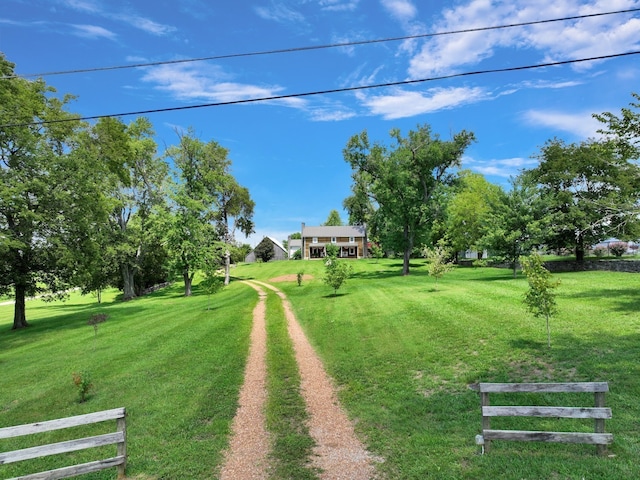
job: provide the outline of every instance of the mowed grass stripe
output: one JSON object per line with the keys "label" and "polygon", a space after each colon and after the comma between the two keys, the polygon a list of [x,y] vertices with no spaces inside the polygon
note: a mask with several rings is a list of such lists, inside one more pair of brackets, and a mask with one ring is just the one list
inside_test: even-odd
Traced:
{"label": "mowed grass stripe", "polygon": [[[281,270],[268,272],[273,277],[303,270],[316,278],[298,287],[294,281],[277,285],[288,295],[297,317],[330,374],[338,382],[341,401],[369,442],[370,450],[387,459],[380,467],[391,478],[409,479],[438,478],[572,479],[591,478],[624,479],[638,476],[637,457],[640,452],[640,405],[632,399],[640,397],[640,351],[639,306],[640,276],[610,272],[580,272],[555,275],[562,281],[558,290],[559,314],[551,320],[552,348],[547,350],[544,320],[529,315],[521,301],[528,284],[520,274],[514,281],[511,271],[491,268],[457,268],[439,281],[435,292],[433,279],[427,276],[423,260],[413,260],[411,276],[402,277],[398,260],[364,261],[354,262],[355,273],[333,298],[330,289],[322,283],[323,262],[280,262]],[[607,431],[614,433],[613,458],[597,457],[589,446],[506,442],[496,442],[492,455],[480,456],[473,440],[480,429],[479,398],[467,385],[477,381],[575,381],[607,380],[611,387],[606,403],[613,409],[613,419],[607,422]],[[236,271],[258,276],[260,267],[242,266]]]}
{"label": "mowed grass stripe", "polygon": [[[6,337],[15,345],[9,349],[0,349],[0,363],[8,369],[2,377],[12,388],[0,390],[0,425],[4,426],[62,417],[121,406],[126,406],[128,415],[128,473],[133,477],[138,473],[154,478],[177,479],[181,478],[210,479],[222,459],[221,452],[227,445],[230,426],[237,407],[238,392],[243,379],[255,296],[246,286],[235,283],[212,298],[210,311],[206,295],[182,298],[180,286],[126,303],[86,303],[87,297],[72,298],[69,303],[52,305],[54,312],[65,311],[66,315],[56,315],[50,322],[46,316],[47,308],[33,308],[33,327],[23,332],[5,332],[0,335],[0,346]],[[84,368],[91,372],[95,388],[89,401],[83,404],[76,402],[77,393],[71,381],[71,372]],[[51,457],[31,465],[18,464],[0,467],[0,478],[60,466],[64,459]],[[85,323],[94,312],[106,312],[111,316],[99,329],[95,339],[93,329]],[[95,452],[76,454],[77,460],[91,459]],[[110,478],[110,471],[89,478]]]}

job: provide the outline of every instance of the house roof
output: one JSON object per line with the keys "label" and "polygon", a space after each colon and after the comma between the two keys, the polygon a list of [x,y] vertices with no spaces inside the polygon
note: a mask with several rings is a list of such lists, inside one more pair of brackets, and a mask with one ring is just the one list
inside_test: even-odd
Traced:
{"label": "house roof", "polygon": [[366,233],[366,226],[313,226],[307,227],[305,226],[302,230],[302,236],[306,238],[311,237],[365,237]]}
{"label": "house roof", "polygon": [[288,244],[289,248],[293,248],[298,247],[299,249],[302,245],[302,240],[300,239],[290,239]]}

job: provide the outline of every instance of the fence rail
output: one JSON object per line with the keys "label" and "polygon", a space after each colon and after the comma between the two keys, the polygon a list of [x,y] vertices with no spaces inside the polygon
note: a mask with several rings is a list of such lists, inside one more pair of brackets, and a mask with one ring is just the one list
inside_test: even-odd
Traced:
{"label": "fence rail", "polygon": [[[482,434],[478,440],[483,446],[485,452],[489,451],[492,440],[530,441],[572,443],[595,444],[598,454],[604,453],[607,445],[613,443],[613,435],[605,432],[605,420],[612,418],[611,408],[605,408],[605,393],[609,391],[607,382],[575,382],[573,383],[481,383],[474,387],[480,394],[482,414]],[[511,430],[497,430],[491,428],[491,417],[546,417],[584,419],[594,419],[594,433]],[[529,406],[490,406],[489,393],[594,393],[594,407]]]}
{"label": "fence rail", "polygon": [[125,478],[126,460],[126,411],[124,407],[65,418],[10,427],[0,428],[0,439],[10,438],[41,433],[112,420],[116,420],[116,432],[55,443],[0,453],[0,465],[53,455],[113,444],[116,444],[116,456],[114,457],[14,478],[8,480],[53,480],[73,477],[78,475],[116,467],[118,480]]}

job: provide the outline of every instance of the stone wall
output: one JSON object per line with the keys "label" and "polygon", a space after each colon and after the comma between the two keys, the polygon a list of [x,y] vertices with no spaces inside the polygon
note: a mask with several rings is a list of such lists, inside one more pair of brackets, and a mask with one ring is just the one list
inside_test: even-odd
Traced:
{"label": "stone wall", "polygon": [[559,261],[545,262],[545,267],[552,272],[588,271],[598,270],[603,271],[612,271],[632,273],[640,273],[640,260],[587,260],[580,264],[574,261]]}

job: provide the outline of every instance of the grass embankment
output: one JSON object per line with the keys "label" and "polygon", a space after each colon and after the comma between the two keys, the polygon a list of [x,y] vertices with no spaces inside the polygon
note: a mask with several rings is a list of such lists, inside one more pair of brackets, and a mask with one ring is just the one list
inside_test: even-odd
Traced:
{"label": "grass embankment", "polygon": [[[631,273],[589,272],[557,274],[559,315],[551,320],[552,348],[547,350],[544,320],[531,318],[520,301],[527,285],[523,277],[513,281],[510,270],[458,268],[439,281],[437,292],[421,261],[414,261],[410,277],[400,277],[400,261],[354,261],[354,276],[335,295],[322,281],[323,262],[281,262],[240,266],[232,271],[236,277],[266,280],[302,270],[315,277],[298,287],[295,281],[276,284],[289,296],[297,316],[339,387],[339,396],[372,452],[387,459],[379,468],[391,479],[457,478],[546,479],[623,479],[639,477],[640,435],[640,277]],[[129,475],[142,479],[211,479],[227,441],[246,361],[251,318],[257,297],[251,288],[236,282],[211,298],[214,310],[206,311],[206,295],[182,298],[180,285],[128,303],[107,302],[99,307],[93,299],[76,296],[68,304],[29,302],[26,310],[33,326],[25,331],[9,332],[12,307],[0,307],[0,365],[3,383],[0,392],[0,427],[122,406],[128,407]],[[477,381],[609,381],[607,404],[614,411],[606,430],[615,434],[609,457],[596,457],[592,446],[577,445],[495,442],[491,454],[480,456],[473,437],[480,431],[479,397],[467,385]],[[293,475],[303,464],[310,440],[298,423],[304,416],[297,390],[298,380],[278,303],[270,292],[268,306],[270,398],[267,415],[282,476]],[[79,405],[70,373],[82,369],[90,369],[96,387],[89,401]],[[593,399],[550,395],[530,401],[588,405]],[[99,327],[97,339],[86,321],[96,312],[109,313],[109,319]],[[0,467],[0,479],[27,472],[10,465]],[[568,429],[591,430],[591,423],[571,420]],[[113,471],[86,478],[113,478]],[[512,428],[495,419],[494,428]],[[544,421],[544,429],[554,428],[552,419]],[[524,418],[514,424],[529,429]],[[58,460],[44,460],[48,469]]]}
{"label": "grass embankment", "polygon": [[[546,348],[545,320],[532,318],[521,302],[527,281],[521,277],[514,281],[510,270],[490,269],[458,269],[444,276],[435,292],[433,279],[427,276],[423,261],[415,260],[410,277],[400,277],[400,261],[354,262],[355,274],[334,298],[331,289],[322,283],[323,262],[296,262],[241,266],[233,272],[239,276],[267,278],[296,273],[302,269],[316,278],[298,287],[295,281],[277,284],[291,299],[296,314],[340,388],[340,397],[373,451],[387,459],[380,467],[390,478],[413,479],[433,478],[570,479],[625,479],[639,476],[640,427],[640,276],[614,272],[586,272],[557,274],[559,315],[551,320],[552,349]],[[594,446],[557,444],[495,442],[491,454],[480,456],[473,439],[480,430],[479,396],[467,387],[474,382],[499,382],[608,381],[611,390],[606,399],[614,414],[606,428],[614,434],[614,445],[608,450],[612,457],[596,457]],[[592,421],[570,420],[557,425],[554,420],[494,419],[493,428],[592,430]],[[551,395],[503,397],[508,402],[541,403],[592,406],[592,396]]]}
{"label": "grass embankment", "polygon": [[[46,304],[36,300],[27,302],[27,316],[32,326],[22,331],[10,331],[13,306],[0,306],[0,368],[2,372],[2,387],[0,391],[0,427],[69,416],[123,406],[127,408],[128,472],[136,479],[210,479],[221,460],[221,451],[227,445],[230,426],[237,406],[238,391],[243,379],[253,307],[257,298],[253,290],[237,283],[212,298],[212,309],[207,311],[207,295],[182,298],[182,287],[177,285],[143,298],[124,303],[114,301],[114,291],[107,295],[101,306],[94,299],[73,293],[69,302]],[[115,447],[102,455],[96,450],[75,454],[72,461],[56,456],[40,460],[0,466],[0,478],[113,456]],[[72,372],[90,371],[94,386],[88,401],[79,404],[77,390],[72,381]],[[99,326],[97,336],[86,321],[96,312],[106,312],[110,318]],[[82,432],[105,433],[116,429],[114,423],[83,428]],[[70,438],[68,433],[59,432],[36,439],[47,443]],[[0,441],[0,451],[31,445],[13,440]],[[109,479],[114,477],[114,469],[86,476],[92,479]],[[35,441],[27,437],[24,442]]]}

